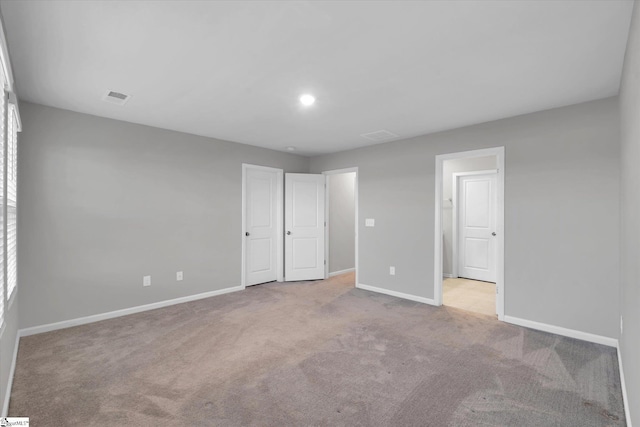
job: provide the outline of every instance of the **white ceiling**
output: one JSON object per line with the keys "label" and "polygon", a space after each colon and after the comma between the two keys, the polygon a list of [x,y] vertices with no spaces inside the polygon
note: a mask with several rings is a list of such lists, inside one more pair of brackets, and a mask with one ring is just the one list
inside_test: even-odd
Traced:
{"label": "white ceiling", "polygon": [[[309,155],[333,152],[374,143],[359,135],[384,129],[404,138],[615,95],[618,91],[633,2],[629,1],[457,1],[395,2],[369,1],[315,2],[65,1],[1,1],[2,10],[19,98],[28,101],[121,120],[276,149],[295,146],[298,153]],[[108,103],[101,99],[107,89],[133,95],[124,107]],[[301,108],[297,98],[304,92],[314,93],[318,100],[312,108]]]}

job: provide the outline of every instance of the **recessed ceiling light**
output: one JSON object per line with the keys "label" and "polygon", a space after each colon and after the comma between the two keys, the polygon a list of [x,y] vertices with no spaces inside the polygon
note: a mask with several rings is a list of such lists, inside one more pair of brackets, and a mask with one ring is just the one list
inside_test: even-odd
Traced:
{"label": "recessed ceiling light", "polygon": [[315,98],[313,95],[309,94],[303,94],[299,99],[301,103],[305,106],[310,106],[315,103]]}
{"label": "recessed ceiling light", "polygon": [[288,151],[295,151],[296,149],[296,147],[292,146],[287,146],[286,149]]}

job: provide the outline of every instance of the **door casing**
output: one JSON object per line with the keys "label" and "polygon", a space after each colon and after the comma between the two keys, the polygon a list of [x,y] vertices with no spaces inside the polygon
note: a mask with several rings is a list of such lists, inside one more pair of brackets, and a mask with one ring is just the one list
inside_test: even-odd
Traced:
{"label": "door casing", "polygon": [[497,162],[497,210],[496,263],[497,267],[496,276],[496,308],[498,319],[504,321],[505,305],[504,258],[504,187],[505,165],[505,150],[503,146],[476,150],[444,154],[435,156],[435,208],[434,215],[435,221],[434,232],[434,302],[436,306],[442,306],[443,262],[443,229],[442,225],[443,185],[443,164],[445,160],[490,156],[495,154]]}
{"label": "door casing", "polygon": [[329,215],[329,187],[328,183],[329,175],[334,175],[355,172],[354,192],[355,214],[355,267],[355,283],[358,284],[358,274],[359,270],[358,266],[359,260],[359,246],[358,241],[359,229],[358,209],[359,205],[358,200],[358,167],[353,167],[349,168],[346,168],[321,172],[325,175],[325,218],[327,225],[325,228],[325,257],[326,261],[325,270],[325,278],[329,278],[329,247],[331,243],[329,237],[330,220]]}

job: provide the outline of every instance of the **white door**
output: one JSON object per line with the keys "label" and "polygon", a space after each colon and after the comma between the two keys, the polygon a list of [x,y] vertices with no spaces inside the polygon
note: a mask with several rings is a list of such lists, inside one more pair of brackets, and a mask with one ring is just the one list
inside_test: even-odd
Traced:
{"label": "white door", "polygon": [[278,190],[278,182],[282,186],[279,176],[282,172],[275,169],[252,166],[247,166],[245,171],[245,286],[277,280],[277,263],[282,258],[277,255],[278,245],[278,200],[281,194]]}
{"label": "white door", "polygon": [[325,207],[325,176],[312,174],[285,174],[285,281],[324,279],[324,259],[325,251],[324,247]]}
{"label": "white door", "polygon": [[458,196],[459,240],[458,248],[459,258],[459,277],[496,283],[496,210],[497,206],[496,191],[496,173],[478,175],[460,176]]}

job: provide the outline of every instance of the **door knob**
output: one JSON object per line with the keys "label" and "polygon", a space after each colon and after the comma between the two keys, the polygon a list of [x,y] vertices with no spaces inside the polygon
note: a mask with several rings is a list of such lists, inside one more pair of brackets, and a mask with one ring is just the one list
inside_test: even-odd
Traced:
{"label": "door knob", "polygon": [[249,232],[245,232],[245,236],[250,236],[250,233]]}
{"label": "door knob", "polygon": [[291,231],[287,231],[286,233],[287,235],[291,235]]}
{"label": "door knob", "polygon": [[496,236],[496,232],[492,232],[492,236]]}

